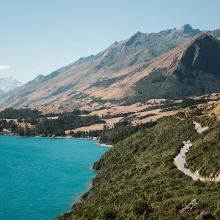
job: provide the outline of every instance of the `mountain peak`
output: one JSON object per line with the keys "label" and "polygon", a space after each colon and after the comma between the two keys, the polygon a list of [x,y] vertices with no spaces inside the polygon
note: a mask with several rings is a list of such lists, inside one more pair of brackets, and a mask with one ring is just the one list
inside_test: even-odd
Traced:
{"label": "mountain peak", "polygon": [[139,31],[138,31],[133,35],[135,36],[139,36],[143,33]]}
{"label": "mountain peak", "polygon": [[201,32],[199,29],[194,29],[191,25],[187,24],[186,24],[184,25],[183,26],[183,27],[179,29],[183,34],[191,35],[192,37],[197,34]]}
{"label": "mountain peak", "polygon": [[190,31],[194,30],[191,25],[187,24],[183,25],[184,26],[180,29],[183,30],[185,32],[192,32]]}
{"label": "mountain peak", "polygon": [[198,34],[194,37],[194,41],[205,40],[215,40],[215,38],[214,38],[210,35],[206,33],[202,32]]}
{"label": "mountain peak", "polygon": [[146,35],[145,34],[140,32],[141,31],[137,31],[135,34],[130,37],[130,39],[132,42],[139,39],[142,35]]}
{"label": "mountain peak", "polygon": [[219,62],[220,52],[220,42],[213,37],[205,33],[201,33],[197,35],[196,35],[193,40],[189,42],[190,44],[186,47],[185,51],[181,60],[185,67],[185,68],[189,70],[189,72],[196,71],[198,72],[202,70],[203,71],[207,73],[219,74],[220,72]]}

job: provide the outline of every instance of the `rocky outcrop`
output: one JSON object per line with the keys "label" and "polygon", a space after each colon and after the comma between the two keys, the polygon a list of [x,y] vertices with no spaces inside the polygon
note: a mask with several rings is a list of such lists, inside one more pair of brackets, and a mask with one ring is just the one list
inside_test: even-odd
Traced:
{"label": "rocky outcrop", "polygon": [[205,211],[203,211],[194,219],[197,220],[215,220],[214,216],[211,214]]}
{"label": "rocky outcrop", "polygon": [[193,199],[190,203],[179,211],[180,214],[182,215],[186,215],[187,214],[198,207],[198,203],[196,199]]}

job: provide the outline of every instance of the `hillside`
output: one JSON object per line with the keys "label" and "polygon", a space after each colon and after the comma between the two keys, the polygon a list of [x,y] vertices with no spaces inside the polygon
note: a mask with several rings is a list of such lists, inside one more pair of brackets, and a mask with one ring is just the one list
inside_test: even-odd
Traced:
{"label": "hillside", "polygon": [[180,98],[186,96],[197,95],[201,95],[220,91],[220,68],[219,64],[220,50],[220,42],[211,36],[203,33],[199,34],[182,45],[162,55],[146,68],[138,72],[132,76],[125,79],[112,85],[108,88],[95,94],[101,98],[104,98],[107,93],[109,98],[114,98],[123,99],[127,98],[128,101],[145,101],[152,98]]}
{"label": "hillside", "polygon": [[[50,74],[45,76],[41,75],[32,81],[8,94],[6,98],[2,101],[4,105],[11,106],[24,106],[35,107],[41,110],[48,111],[57,111],[70,110],[74,107],[79,107],[85,105],[89,105],[96,102],[100,103],[99,95],[102,90],[135,74],[148,67],[152,63],[154,58],[180,45],[201,31],[192,28],[190,25],[186,25],[179,29],[170,29],[162,31],[158,33],[153,33],[147,34],[138,32],[132,36],[127,40],[116,42],[106,49],[96,55],[92,55],[88,57],[79,59],[78,61],[67,66],[59,69]],[[106,93],[104,98],[104,99],[108,99],[108,95]]]}
{"label": "hillside", "polygon": [[[196,119],[201,121],[203,126],[208,125],[210,129],[201,135],[196,132],[191,118],[180,119],[175,117],[169,117],[159,121],[157,125],[153,127],[137,133],[118,143],[93,166],[99,171],[97,176],[93,182],[93,186],[88,193],[84,194],[80,202],[74,205],[71,212],[60,217],[59,220],[80,219],[140,219],[185,219],[189,220],[194,219],[201,214],[207,217],[202,219],[220,219],[220,209],[219,205],[220,195],[219,183],[194,181],[189,177],[180,172],[174,164],[174,159],[182,147],[182,140],[192,140],[193,146],[187,155],[187,160],[189,163],[189,168],[193,170],[202,168],[202,172],[208,175],[214,170],[219,172],[219,155],[218,151],[213,155],[212,150],[214,143],[219,140],[215,133],[219,130],[219,123],[214,123],[208,119]],[[206,163],[211,159],[213,163]]]}
{"label": "hillside", "polygon": [[106,109],[116,105],[122,104],[126,105],[139,102],[143,102],[153,99],[177,99],[192,96],[198,96],[216,92],[220,92],[220,68],[218,64],[220,55],[220,42],[214,37],[219,37],[218,30],[213,31],[208,34],[202,33],[188,25],[184,25],[181,29],[170,29],[156,33],[146,34],[138,32],[127,40],[115,43],[108,48],[98,54],[83,58],[46,76],[40,75],[32,81],[8,93],[6,97],[2,99],[0,105],[7,107],[25,107],[36,108],[44,112],[56,112],[71,111],[75,108],[80,108],[92,111],[102,108]]}

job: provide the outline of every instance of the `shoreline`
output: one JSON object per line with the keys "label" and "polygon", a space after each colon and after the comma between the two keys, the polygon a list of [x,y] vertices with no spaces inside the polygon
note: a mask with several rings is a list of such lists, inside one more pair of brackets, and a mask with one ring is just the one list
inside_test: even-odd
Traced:
{"label": "shoreline", "polygon": [[[113,145],[102,143],[100,143],[98,138],[96,137],[90,137],[80,138],[69,136],[64,136],[50,137],[32,136],[20,136],[13,133],[0,132],[0,136],[7,136],[23,138],[37,138],[56,139],[61,139],[84,140],[89,140],[93,141],[97,143],[97,147],[112,148],[113,146]],[[92,162],[91,166],[89,169],[96,174],[95,175],[91,180],[87,182],[87,186],[84,192],[82,192],[75,198],[73,198],[71,204],[70,204],[68,209],[63,213],[59,213],[61,214],[54,219],[56,219],[63,215],[64,214],[70,212],[74,206],[76,204],[81,201],[86,193],[90,191],[90,190],[93,186],[93,182],[97,175],[97,170],[93,168],[94,164],[101,159],[102,155],[96,161]]]}
{"label": "shoreline", "polygon": [[113,146],[113,145],[105,143],[100,143],[98,138],[96,137],[73,137],[68,135],[66,136],[58,136],[52,137],[36,136],[23,136],[17,135],[13,133],[0,132],[0,135],[5,136],[10,136],[29,138],[39,138],[56,139],[70,139],[87,140],[91,140],[96,142],[99,146],[103,147],[112,148]]}

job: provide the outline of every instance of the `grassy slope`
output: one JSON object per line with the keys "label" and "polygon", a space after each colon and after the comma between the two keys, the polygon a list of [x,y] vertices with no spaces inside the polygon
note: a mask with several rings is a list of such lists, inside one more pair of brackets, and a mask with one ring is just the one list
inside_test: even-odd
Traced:
{"label": "grassy slope", "polygon": [[220,122],[209,120],[211,119],[205,119],[200,122],[205,126],[209,125],[209,130],[205,132],[200,137],[197,141],[194,142],[192,147],[187,155],[187,162],[192,171],[200,170],[200,174],[205,176],[209,176],[211,173],[220,172]]}
{"label": "grassy slope", "polygon": [[[84,195],[82,202],[77,204],[73,207],[72,212],[59,218],[62,219],[129,219],[133,220],[138,219],[193,219],[203,210],[207,211],[215,215],[217,219],[220,219],[220,184],[195,182],[177,170],[173,163],[173,159],[179,151],[183,140],[189,140],[195,141],[201,137],[195,131],[191,120],[187,120],[181,121],[173,118],[161,119],[159,124],[154,127],[137,133],[120,142],[106,154],[102,158],[96,165],[100,170],[100,172],[95,180],[92,189]],[[189,203],[192,199],[198,199],[199,203],[198,207],[183,217],[180,216],[179,210]]]}

